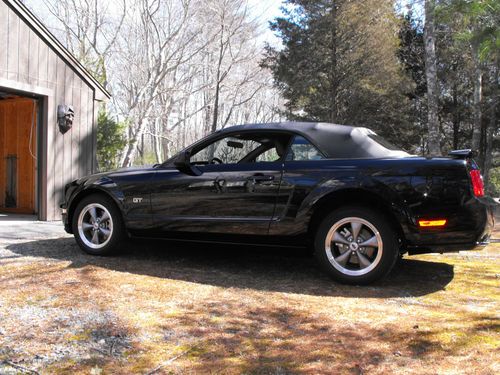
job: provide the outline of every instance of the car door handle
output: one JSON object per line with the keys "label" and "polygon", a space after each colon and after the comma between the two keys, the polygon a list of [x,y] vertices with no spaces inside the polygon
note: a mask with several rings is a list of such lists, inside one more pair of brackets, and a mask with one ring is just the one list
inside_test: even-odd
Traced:
{"label": "car door handle", "polygon": [[223,179],[216,179],[214,182],[214,184],[220,187],[224,186],[226,181]]}
{"label": "car door handle", "polygon": [[218,178],[214,181],[214,185],[218,193],[219,192],[223,192],[224,188],[225,190],[225,185],[226,181],[224,179],[220,179]]}
{"label": "car door handle", "polygon": [[269,181],[273,181],[274,179],[274,175],[270,175],[258,174],[247,178],[250,180],[254,182],[255,183],[257,183]]}

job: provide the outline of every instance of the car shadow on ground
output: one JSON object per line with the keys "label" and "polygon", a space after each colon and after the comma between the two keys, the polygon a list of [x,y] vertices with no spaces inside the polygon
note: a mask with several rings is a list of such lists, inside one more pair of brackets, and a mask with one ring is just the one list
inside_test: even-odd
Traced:
{"label": "car shadow on ground", "polygon": [[336,283],[320,271],[313,258],[305,250],[284,248],[193,243],[178,243],[167,241],[135,240],[124,245],[119,255],[104,257],[87,255],[81,251],[72,238],[57,238],[32,241],[7,245],[7,249],[20,256],[38,257],[71,262],[67,267],[80,268],[94,266],[120,272],[191,282],[207,285],[319,296],[336,296],[370,298],[413,297],[421,296],[445,289],[454,277],[453,265],[442,263],[405,258],[398,263],[394,271],[384,280],[368,286],[349,286]]}

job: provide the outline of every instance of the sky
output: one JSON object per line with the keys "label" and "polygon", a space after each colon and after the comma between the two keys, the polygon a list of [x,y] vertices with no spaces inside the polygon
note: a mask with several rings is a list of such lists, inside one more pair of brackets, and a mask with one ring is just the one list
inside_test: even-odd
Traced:
{"label": "sky", "polygon": [[[262,25],[262,34],[259,39],[260,42],[264,43],[266,42],[274,46],[280,45],[280,41],[268,27],[269,22],[282,15],[280,8],[283,2],[282,0],[248,0],[249,7],[254,17],[260,21]],[[424,0],[397,0],[396,10],[404,14],[407,13],[409,5],[413,10],[415,17],[423,19],[424,15],[424,11],[423,6]]]}
{"label": "sky", "polygon": [[266,42],[272,45],[276,45],[280,43],[279,40],[269,28],[269,21],[275,20],[274,19],[279,16],[282,15],[280,9],[283,1],[277,0],[248,0],[249,7],[254,17],[260,21],[262,25],[262,34],[260,37],[260,42]]}
{"label": "sky", "polygon": [[[274,47],[278,47],[282,44],[280,41],[269,28],[269,22],[282,15],[280,8],[283,4],[283,0],[247,0],[252,15],[261,25],[261,34],[258,41],[263,44],[268,43]],[[414,11],[414,15],[418,17],[423,17],[423,0],[397,0],[398,5],[397,8],[399,12],[406,13],[408,5],[411,5]],[[35,14],[45,20],[52,20],[50,15],[39,2],[41,0],[25,0],[26,5],[31,8],[36,8]],[[49,27],[54,32],[58,32],[53,28],[54,23],[52,22],[47,22]]]}
{"label": "sky", "polygon": [[249,5],[256,16],[260,16],[264,19],[271,20],[277,16],[281,15],[280,9],[282,2],[279,0],[248,0]]}

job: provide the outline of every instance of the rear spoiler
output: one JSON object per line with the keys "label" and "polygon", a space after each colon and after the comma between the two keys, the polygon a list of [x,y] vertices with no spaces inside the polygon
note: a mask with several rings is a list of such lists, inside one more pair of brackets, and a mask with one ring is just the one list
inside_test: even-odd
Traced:
{"label": "rear spoiler", "polygon": [[454,150],[449,152],[448,155],[449,156],[453,158],[460,159],[470,159],[474,157],[475,156],[475,152],[470,149],[464,149],[460,150]]}

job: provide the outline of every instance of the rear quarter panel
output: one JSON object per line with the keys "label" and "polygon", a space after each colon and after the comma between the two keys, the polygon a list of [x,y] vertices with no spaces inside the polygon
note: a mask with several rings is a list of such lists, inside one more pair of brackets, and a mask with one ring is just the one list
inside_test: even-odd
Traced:
{"label": "rear quarter panel", "polygon": [[[400,226],[409,245],[441,242],[452,243],[470,242],[476,238],[481,225],[480,213],[476,210],[477,199],[471,194],[465,162],[463,160],[410,157],[411,158],[383,159],[323,160],[285,163],[283,178],[276,206],[276,220],[271,224],[270,233],[299,235],[307,231],[309,221],[318,203],[325,197],[344,190],[367,192],[385,205],[393,214]],[[449,218],[449,225],[438,231],[420,230],[417,224],[418,218],[443,217]],[[344,202],[349,205],[357,202]]]}

